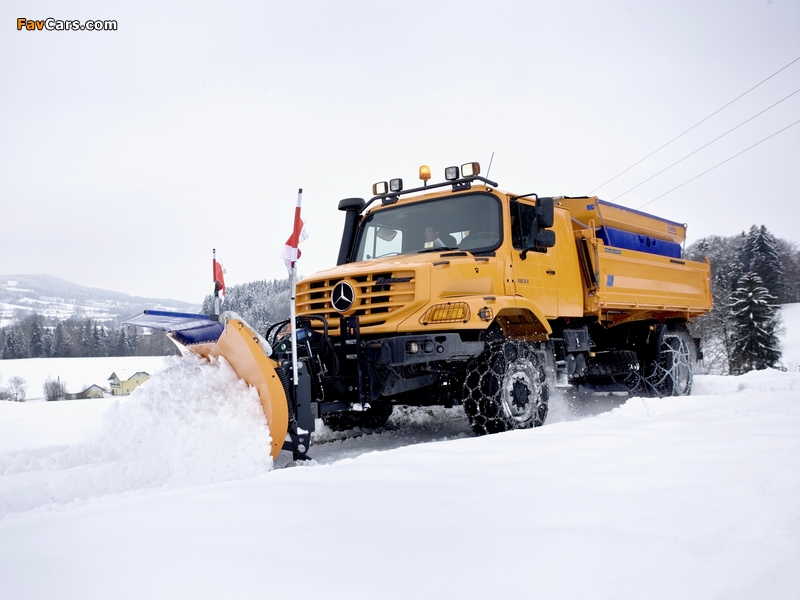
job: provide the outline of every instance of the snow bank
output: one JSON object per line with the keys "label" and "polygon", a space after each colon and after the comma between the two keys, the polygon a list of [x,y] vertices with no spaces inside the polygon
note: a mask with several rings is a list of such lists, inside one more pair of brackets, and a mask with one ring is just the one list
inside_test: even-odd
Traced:
{"label": "snow bank", "polygon": [[224,361],[209,363],[197,357],[191,356],[180,360],[174,359],[170,368],[155,375],[125,400],[113,402],[104,415],[104,423],[87,442],[0,455],[0,515],[109,494],[152,488],[174,488],[249,477],[271,470],[270,438],[257,393],[236,376],[231,367]]}

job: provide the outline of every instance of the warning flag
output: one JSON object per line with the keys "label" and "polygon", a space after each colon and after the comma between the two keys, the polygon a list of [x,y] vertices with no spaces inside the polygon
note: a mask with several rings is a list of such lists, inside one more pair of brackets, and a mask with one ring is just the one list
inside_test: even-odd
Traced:
{"label": "warning flag", "polygon": [[301,216],[302,188],[298,190],[297,202],[295,211],[293,232],[285,244],[281,255],[290,274],[295,262],[300,258],[301,253],[298,247],[300,242],[304,241],[308,236],[303,223]]}

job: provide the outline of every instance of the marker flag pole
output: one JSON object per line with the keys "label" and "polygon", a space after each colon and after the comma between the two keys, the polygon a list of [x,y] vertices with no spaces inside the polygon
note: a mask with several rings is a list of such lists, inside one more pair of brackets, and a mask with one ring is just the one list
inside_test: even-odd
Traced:
{"label": "marker flag pole", "polygon": [[307,237],[301,217],[302,189],[301,187],[298,192],[294,221],[293,233],[287,242],[285,248],[289,250],[288,254],[290,259],[287,263],[289,270],[290,309],[291,341],[293,371],[293,381],[294,387],[298,385],[297,333],[296,328],[296,284],[297,274],[296,263],[300,256],[300,252],[298,246],[300,242]]}

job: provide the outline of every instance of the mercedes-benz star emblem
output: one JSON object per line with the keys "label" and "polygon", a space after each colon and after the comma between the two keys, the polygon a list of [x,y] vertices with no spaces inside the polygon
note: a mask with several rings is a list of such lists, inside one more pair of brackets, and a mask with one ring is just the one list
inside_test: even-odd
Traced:
{"label": "mercedes-benz star emblem", "polygon": [[355,292],[352,285],[344,281],[341,281],[334,287],[331,301],[333,306],[337,311],[342,313],[348,311],[353,305],[355,298]]}

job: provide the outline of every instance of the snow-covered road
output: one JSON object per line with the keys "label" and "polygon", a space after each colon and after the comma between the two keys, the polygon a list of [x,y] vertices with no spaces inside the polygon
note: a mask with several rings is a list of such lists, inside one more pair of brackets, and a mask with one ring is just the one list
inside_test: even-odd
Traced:
{"label": "snow-covered road", "polygon": [[[649,399],[604,396],[573,401],[557,395],[543,428],[474,438],[461,409],[396,409],[386,429],[376,432],[333,433],[318,422],[312,464],[297,467],[265,459],[268,437],[256,396],[223,365],[190,360],[174,361],[122,403],[111,399],[58,402],[0,403],[0,600],[66,598],[289,598],[297,595],[328,598],[469,598],[800,599],[800,372],[761,371],[738,377],[697,376],[692,397]],[[786,364],[796,364],[799,356],[800,305],[784,307]]]}
{"label": "snow-covered road", "polygon": [[[327,598],[489,597],[522,598],[797,598],[800,591],[800,374],[767,371],[734,378],[698,377],[696,397],[631,400],[598,416],[551,422],[539,429],[475,438],[457,411],[423,411],[397,416],[397,430],[317,445],[317,465],[254,473],[248,445],[213,456],[182,434],[210,435],[201,421],[233,424],[238,413],[214,414],[222,409],[197,398],[190,401],[192,420],[165,410],[159,418],[180,422],[172,449],[156,446],[135,424],[153,417],[147,410],[118,407],[106,421],[120,425],[124,412],[134,433],[116,430],[128,446],[138,436],[149,452],[164,452],[167,464],[194,465],[207,480],[189,479],[186,471],[147,471],[157,484],[135,476],[136,455],[99,456],[80,464],[78,448],[110,442],[103,432],[54,449],[66,463],[47,463],[48,451],[25,450],[40,461],[37,469],[2,476],[2,490],[23,503],[0,522],[0,598],[284,598],[299,594]],[[43,501],[40,488],[29,488],[35,511],[25,509],[22,478],[49,471],[62,479],[51,490],[71,489],[79,500],[66,505]],[[89,498],[86,485],[101,488],[105,476],[121,478],[128,487]],[[122,461],[129,470],[92,471],[101,460]],[[17,429],[25,430],[24,405],[3,404],[14,409]],[[225,443],[205,436],[203,444]]]}

